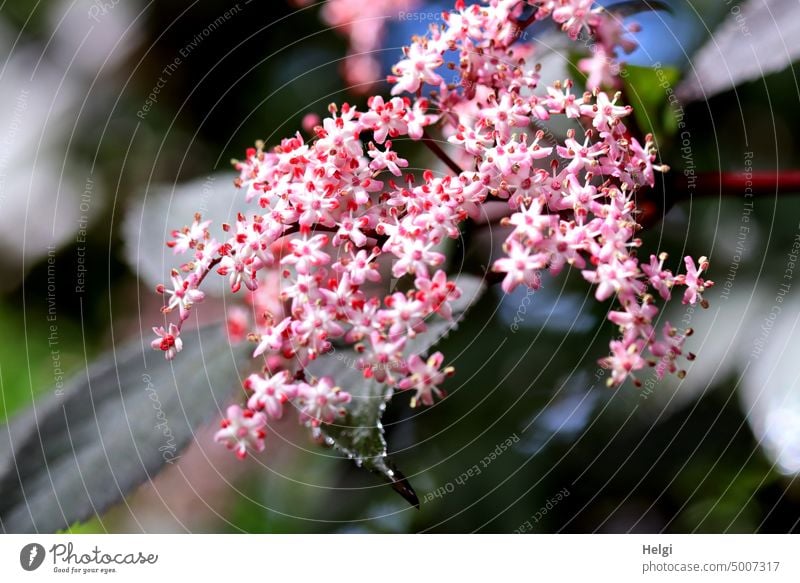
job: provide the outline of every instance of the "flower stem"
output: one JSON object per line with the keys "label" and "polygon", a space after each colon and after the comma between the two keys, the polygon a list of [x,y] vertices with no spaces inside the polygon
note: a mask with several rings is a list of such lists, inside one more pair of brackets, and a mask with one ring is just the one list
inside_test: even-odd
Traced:
{"label": "flower stem", "polygon": [[[221,261],[222,257],[216,257],[211,261],[206,269],[199,276],[195,285],[198,290],[203,281],[206,277]],[[187,320],[178,318],[177,327],[179,331],[183,331],[182,330],[183,323]]]}
{"label": "flower stem", "polygon": [[517,35],[521,34],[526,28],[536,20],[536,15],[537,11],[535,8],[532,13],[525,19],[517,22]]}
{"label": "flower stem", "polygon": [[221,262],[222,257],[215,257],[209,264],[207,268],[199,277],[196,284],[198,288],[205,278],[213,269],[215,267]]}
{"label": "flower stem", "polygon": [[456,174],[460,174],[464,170],[455,163],[430,135],[426,132],[423,133],[422,141],[432,152]]}

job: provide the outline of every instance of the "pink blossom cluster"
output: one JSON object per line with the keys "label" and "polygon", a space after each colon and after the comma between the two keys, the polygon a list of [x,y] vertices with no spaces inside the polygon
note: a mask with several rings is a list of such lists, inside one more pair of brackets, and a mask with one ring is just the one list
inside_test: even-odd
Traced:
{"label": "pink blossom cluster", "polygon": [[[502,222],[513,228],[503,246],[506,256],[495,261],[492,270],[504,274],[503,289],[511,293],[519,284],[538,289],[542,270],[557,274],[567,265],[580,269],[585,279],[597,286],[595,296],[600,302],[615,296],[621,309],[610,312],[609,319],[620,327],[621,339],[611,343],[611,355],[600,362],[611,370],[610,384],[618,384],[651,364],[660,378],[667,372],[679,372],[675,360],[682,354],[685,335],[666,323],[659,335],[654,328],[659,311],[653,294],[669,300],[674,285],[686,286],[683,303],[701,302],[703,291],[714,284],[700,277],[709,264],[702,257],[698,268],[691,257],[685,257],[686,275],[675,276],[664,267],[665,255],[640,266],[635,252],[638,247],[635,196],[640,189],[655,186],[655,172],[667,170],[657,163],[651,135],[641,142],[629,132],[623,120],[633,112],[631,107],[618,104],[621,96],[598,91],[574,94],[572,81],[556,82],[538,91],[539,71],[525,66],[528,49],[520,45],[520,20],[530,4],[536,9],[528,20],[552,17],[574,40],[584,33],[606,48],[605,62],[612,63],[616,45],[629,52],[634,46],[624,38],[624,25],[588,0],[492,0],[485,4],[457,4],[457,9],[445,15],[445,27],[433,27],[427,37],[414,39],[390,77],[393,94],[419,91],[424,84],[436,86],[431,104],[441,112],[441,128],[450,143],[460,146],[467,169],[459,175],[487,188],[480,197],[506,200],[513,213]],[[555,115],[578,122],[561,143],[553,138],[545,144],[545,132],[535,129]],[[450,67],[458,70],[459,84],[446,83],[442,72],[449,52],[458,52]],[[595,84],[615,86],[602,75]]]}
{"label": "pink blossom cluster", "polygon": [[[190,259],[172,274],[172,287],[158,286],[166,298],[164,313],[178,312],[178,322],[155,330],[154,346],[171,359],[181,350],[180,327],[204,296],[198,287],[212,270],[227,279],[233,293],[245,286],[252,310],[231,309],[228,325],[232,339],[250,339],[265,367],[244,382],[250,396],[244,409],[232,405],[216,439],[241,455],[264,448],[264,430],[269,420],[282,418],[285,405],[292,405],[311,428],[340,419],[351,396],[331,378],[309,379],[304,367],[339,344],[353,346],[359,355],[356,364],[366,378],[414,393],[412,404],[432,405],[451,370],[439,352],[426,359],[413,351],[411,339],[425,330],[431,318],[452,318],[452,303],[462,293],[446,272],[445,240],[459,238],[465,220],[479,217],[488,203],[507,205],[505,255],[493,264],[507,293],[521,285],[538,289],[543,270],[556,274],[567,265],[580,269],[600,302],[615,297],[619,305],[607,316],[622,332],[601,364],[611,370],[611,384],[618,384],[651,364],[659,375],[676,371],[686,334],[666,324],[658,335],[656,296],[667,301],[674,286],[684,286],[683,303],[703,302],[705,259],[685,259],[686,273],[677,276],[664,267],[665,255],[639,263],[635,194],[654,184],[659,166],[650,136],[639,142],[625,127],[632,108],[620,104],[620,94],[573,92],[573,82],[561,80],[539,89],[539,68],[525,65],[531,50],[519,37],[524,15],[534,5],[533,18],[552,17],[573,37],[586,29],[593,35],[608,17],[583,0],[491,0],[482,4],[457,3],[425,37],[416,37],[392,71],[393,98],[370,97],[365,108],[332,105],[310,141],[298,133],[269,151],[260,143],[235,165],[240,174],[235,182],[258,209],[223,227],[226,237],[218,241],[209,234],[209,223],[197,215],[192,225],[174,232],[169,244],[175,252],[192,254]],[[425,170],[420,178],[403,172],[410,164],[394,146],[405,140],[433,143],[427,133],[434,124],[459,155],[460,168],[448,158],[449,174]],[[571,120],[575,127],[560,141],[540,129],[540,123],[556,115]],[[405,280],[402,291],[386,292],[392,278]],[[447,83],[447,70],[458,70],[460,83]]]}
{"label": "pink blossom cluster", "polygon": [[[208,222],[196,215],[193,225],[175,231],[169,245],[177,253],[193,252],[193,258],[172,273],[172,287],[157,286],[166,297],[164,313],[178,312],[178,323],[158,330],[152,347],[163,349],[168,359],[181,350],[180,327],[204,295],[198,288],[212,270],[227,279],[233,293],[246,287],[252,310],[235,309],[230,311],[228,325],[232,339],[250,338],[256,345],[252,356],[266,359],[263,373],[251,375],[244,383],[251,396],[244,411],[233,405],[216,438],[238,453],[263,449],[263,430],[269,420],[282,418],[284,405],[290,404],[298,410],[301,421],[313,427],[341,418],[351,397],[330,378],[305,379],[305,365],[331,350],[334,339],[353,346],[360,355],[356,364],[367,378],[415,392],[411,403],[432,404],[442,381],[450,372],[440,352],[425,360],[405,349],[409,340],[425,330],[428,317],[451,318],[451,303],[461,292],[440,268],[446,257],[435,248],[446,237],[458,237],[458,224],[466,217],[461,205],[479,202],[474,192],[468,200],[461,185],[426,172],[423,185],[401,172],[409,163],[393,149],[392,138],[421,139],[425,127],[437,121],[427,110],[427,100],[395,97],[387,101],[375,95],[364,112],[350,106],[330,106],[330,114],[315,130],[315,139],[308,144],[299,133],[268,152],[261,145],[248,151],[246,159],[235,164],[241,175],[236,181],[260,212],[238,216],[235,223],[222,225],[227,238],[219,242],[210,236]],[[387,268],[393,278],[410,277],[414,289],[380,297],[387,275],[377,258],[388,256]],[[368,132],[373,139],[365,145],[359,137]]]}
{"label": "pink blossom cluster", "polygon": [[587,87],[592,90],[602,87],[616,88],[620,86],[620,64],[618,60],[618,49],[625,53],[631,53],[637,46],[636,42],[626,35],[640,31],[638,24],[625,25],[621,19],[604,11],[603,7],[595,6],[594,0],[547,0],[528,2],[537,8],[533,18],[539,19],[550,17],[561,26],[571,39],[581,42],[591,55],[578,61],[578,68],[587,75]]}
{"label": "pink blossom cluster", "polygon": [[578,61],[578,68],[587,75],[587,86],[591,91],[602,87],[619,88],[621,84],[620,79],[620,63],[618,59],[619,48],[624,53],[631,53],[637,46],[636,42],[626,35],[630,33],[634,33],[640,30],[637,24],[624,25],[621,20],[601,12],[596,17],[594,25],[590,29],[593,35],[587,36],[578,32],[578,38],[583,38],[583,43],[589,51],[589,56]]}
{"label": "pink blossom cluster", "polygon": [[[338,34],[347,38],[348,44],[348,51],[341,68],[342,76],[348,84],[348,90],[358,94],[368,94],[382,79],[380,56],[386,25],[391,20],[402,20],[412,15],[411,10],[420,4],[420,0],[329,0],[323,4],[320,14],[322,21],[332,27]],[[302,6],[309,4],[311,0],[294,0],[295,4]]]}

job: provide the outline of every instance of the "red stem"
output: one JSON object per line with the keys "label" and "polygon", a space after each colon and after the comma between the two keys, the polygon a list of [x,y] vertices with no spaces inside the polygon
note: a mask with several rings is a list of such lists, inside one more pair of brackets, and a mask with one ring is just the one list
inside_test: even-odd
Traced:
{"label": "red stem", "polygon": [[426,132],[423,133],[422,141],[432,152],[456,174],[460,174],[464,170],[455,163],[430,135]]}
{"label": "red stem", "polygon": [[531,15],[527,18],[525,20],[519,21],[517,23],[518,34],[522,32],[526,28],[536,20],[536,16],[538,9],[534,9]]}
{"label": "red stem", "polygon": [[694,196],[740,196],[746,193],[755,196],[766,196],[780,194],[800,193],[800,170],[781,170],[777,171],[763,170],[756,170],[747,172],[738,171],[734,172],[698,172],[691,180],[683,174],[677,177],[674,187],[680,193],[679,198],[685,198],[690,194]]}
{"label": "red stem", "polygon": [[195,287],[198,288],[208,274],[212,271],[214,267],[220,263],[222,257],[216,257],[209,263],[208,267],[201,275],[198,279],[197,283],[196,283]]}
{"label": "red stem", "polygon": [[[200,276],[195,284],[195,288],[198,289],[208,274],[212,271],[214,267],[220,263],[222,257],[215,257],[209,264],[207,268]],[[178,330],[181,331],[183,324],[186,320],[180,319],[179,317],[177,325]]]}

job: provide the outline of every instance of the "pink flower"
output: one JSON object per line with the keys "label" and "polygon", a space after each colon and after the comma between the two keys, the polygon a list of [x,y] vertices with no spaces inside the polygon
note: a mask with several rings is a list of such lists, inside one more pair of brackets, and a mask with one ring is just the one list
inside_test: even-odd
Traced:
{"label": "pink flower", "polygon": [[413,140],[420,140],[423,136],[424,128],[431,125],[438,120],[439,116],[434,114],[427,114],[428,102],[425,98],[415,100],[412,107],[405,110],[405,116],[404,120],[407,125],[407,135]]}
{"label": "pink flower", "polygon": [[[606,93],[601,91],[597,93],[596,101],[594,105],[587,104],[580,107],[581,114],[592,118],[592,124],[598,131],[611,133],[618,130],[621,118],[630,115],[632,111],[632,106],[620,106],[615,104],[620,97],[620,94],[616,94],[613,99],[609,99]],[[622,126],[620,131],[624,131],[624,126]]]}
{"label": "pink flower", "polygon": [[640,338],[646,340],[652,340],[653,327],[652,324],[653,320],[658,313],[658,308],[649,301],[646,300],[641,303],[634,301],[627,302],[624,307],[624,311],[610,311],[608,314],[608,319],[619,326],[623,336],[623,339],[629,342],[634,342]]}
{"label": "pink flower", "polygon": [[502,289],[507,293],[511,293],[518,285],[523,284],[532,289],[538,289],[541,284],[539,271],[547,266],[548,254],[539,252],[533,252],[515,239],[511,239],[506,242],[505,249],[508,256],[495,261],[493,268],[494,272],[502,272],[507,273],[502,283]]}
{"label": "pink flower", "polygon": [[611,355],[601,360],[601,364],[612,372],[609,381],[609,385],[618,385],[625,381],[628,376],[635,372],[644,368],[648,363],[642,358],[638,345],[634,343],[629,344],[621,341],[613,341],[610,343],[611,351]]}
{"label": "pink flower", "polygon": [[248,401],[248,408],[257,411],[264,411],[271,418],[277,420],[283,416],[283,406],[297,396],[297,384],[290,382],[289,371],[282,371],[272,376],[266,377],[255,374],[250,375],[244,382],[244,388],[253,392]]}
{"label": "pink flower", "polygon": [[637,280],[638,272],[638,267],[635,260],[629,257],[622,261],[615,257],[608,263],[599,264],[595,272],[586,270],[581,272],[586,280],[597,285],[595,296],[598,301],[603,301],[609,298],[615,293],[625,298],[635,297],[643,289],[641,283]]}
{"label": "pink flower", "polygon": [[601,45],[595,45],[589,57],[578,60],[578,69],[587,75],[587,87],[593,91],[602,87],[617,88],[622,85],[619,79],[620,69],[619,63],[615,59],[613,54],[608,52],[606,48]]}
{"label": "pink flower", "polygon": [[198,212],[192,226],[171,232],[174,240],[167,242],[167,246],[172,247],[175,254],[184,253],[191,248],[195,248],[198,243],[203,241],[208,238],[208,228],[211,223],[211,220],[202,221]]}
{"label": "pink flower", "polygon": [[582,184],[578,180],[575,175],[571,174],[566,178],[567,183],[566,188],[562,191],[563,197],[559,200],[555,200],[554,205],[560,210],[565,210],[570,209],[574,210],[577,216],[584,218],[590,213],[595,213],[602,212],[602,207],[597,205],[594,201],[603,196],[603,192],[598,192],[597,188],[588,181]]}
{"label": "pink flower", "polygon": [[171,278],[173,289],[166,289],[163,285],[157,286],[157,291],[170,297],[166,306],[161,310],[165,313],[170,313],[176,306],[179,310],[179,315],[181,320],[185,320],[189,316],[189,312],[194,304],[202,302],[205,294],[196,287],[196,276],[190,275],[187,279],[183,279],[177,270],[172,270]]}
{"label": "pink flower", "polygon": [[557,147],[558,156],[570,161],[566,169],[568,173],[575,173],[584,169],[592,171],[599,164],[597,158],[603,155],[607,152],[608,146],[602,143],[590,143],[590,137],[587,135],[582,145],[574,139],[574,132],[570,131],[569,137],[565,141],[565,145]]}
{"label": "pink flower", "polygon": [[[688,336],[692,334],[692,330],[689,329],[681,333],[668,322],[666,322],[662,331],[662,340],[653,342],[650,348],[651,353],[659,360],[655,367],[656,377],[661,380],[668,372],[681,374],[678,370],[676,363],[677,358],[683,354],[683,346]],[[688,356],[691,360],[695,356],[690,353]]]}
{"label": "pink flower", "polygon": [[393,69],[394,76],[390,76],[389,81],[395,83],[391,92],[393,96],[404,92],[415,93],[423,83],[439,86],[443,79],[435,72],[444,62],[441,54],[436,50],[430,48],[425,44],[414,42],[405,50],[406,58],[397,63]]}
{"label": "pink flower", "polygon": [[327,309],[339,313],[345,313],[356,304],[360,305],[363,301],[364,295],[351,281],[349,272],[345,271],[338,281],[334,280],[330,281],[328,287],[320,287],[318,291],[321,295]]}
{"label": "pink flower", "polygon": [[227,410],[227,417],[221,423],[221,429],[216,433],[214,438],[216,442],[224,444],[227,448],[235,452],[238,458],[242,459],[246,457],[248,450],[259,452],[264,450],[265,427],[267,421],[266,414],[259,412],[255,412],[250,409],[243,410],[237,405],[230,405]]}
{"label": "pink flower", "polygon": [[515,227],[512,235],[517,240],[524,240],[528,241],[531,247],[539,244],[551,235],[551,231],[558,225],[558,219],[557,215],[548,214],[543,200],[539,199],[534,199],[526,206],[521,206],[518,212],[513,213],[507,221],[507,224]]}
{"label": "pink flower", "polygon": [[289,244],[291,254],[287,255],[280,262],[285,265],[293,265],[298,272],[302,274],[310,274],[313,268],[326,264],[330,262],[330,256],[322,250],[328,243],[329,239],[327,235],[316,235],[310,238],[292,239]]}
{"label": "pink flower", "polygon": [[380,95],[368,99],[369,110],[360,116],[359,120],[364,128],[374,131],[375,142],[382,144],[389,137],[393,138],[408,133],[408,125],[406,119],[407,102],[397,96],[386,103]]}
{"label": "pink flower", "polygon": [[546,88],[548,97],[544,102],[548,109],[548,114],[544,119],[549,118],[549,114],[564,114],[569,118],[577,118],[581,116],[581,107],[584,101],[584,97],[571,94],[571,89],[573,85],[571,80],[568,80],[564,83],[558,83],[552,86]]}
{"label": "pink flower", "polygon": [[268,326],[265,331],[260,334],[259,343],[253,353],[253,357],[258,357],[268,350],[272,352],[277,352],[283,347],[287,331],[292,322],[292,318],[288,317],[277,324],[273,326]]}
{"label": "pink flower", "polygon": [[437,352],[424,361],[416,354],[411,356],[408,361],[409,376],[400,381],[398,385],[400,389],[407,390],[413,389],[417,392],[411,399],[411,407],[415,407],[420,402],[428,407],[434,403],[434,397],[442,398],[443,392],[437,387],[449,376],[455,371],[451,366],[440,371],[444,357],[441,352]]}
{"label": "pink flower", "polygon": [[432,278],[425,277],[418,277],[415,281],[415,286],[417,289],[416,298],[424,303],[426,307],[426,312],[435,312],[448,320],[452,319],[452,309],[450,302],[456,300],[461,296],[461,292],[453,282],[447,280],[446,272],[438,270]]}
{"label": "pink flower", "polygon": [[159,327],[153,327],[152,330],[158,337],[151,342],[151,347],[156,350],[164,351],[166,360],[172,360],[182,349],[182,341],[180,337],[180,329],[174,324],[170,323],[167,331],[163,326]]}
{"label": "pink flower", "polygon": [[699,257],[699,267],[696,266],[694,261],[691,256],[686,256],[684,260],[686,268],[686,274],[677,277],[676,282],[686,286],[682,302],[685,304],[694,304],[698,302],[703,303],[702,293],[709,287],[713,286],[713,282],[707,281],[700,277],[701,273],[708,268],[708,260],[704,257]]}
{"label": "pink flower", "polygon": [[489,147],[495,142],[491,137],[491,133],[479,127],[471,127],[460,125],[455,133],[448,138],[449,142],[462,146],[466,153],[473,155],[482,155],[485,148]]}
{"label": "pink flower", "polygon": [[661,253],[658,258],[654,255],[651,255],[649,264],[641,264],[641,268],[648,279],[650,286],[657,290],[663,299],[668,300],[671,296],[671,289],[675,282],[675,278],[671,272],[663,268],[663,264],[667,257],[665,253]]}
{"label": "pink flower", "polygon": [[357,364],[363,372],[365,378],[373,378],[380,382],[392,383],[394,378],[393,372],[404,372],[403,351],[408,339],[404,336],[398,336],[394,338],[389,338],[384,334],[374,329],[374,323],[369,333],[369,345],[357,345],[356,350],[362,355]]}
{"label": "pink flower", "polygon": [[481,111],[481,118],[491,123],[497,132],[498,136],[504,140],[509,140],[512,128],[529,126],[530,120],[530,106],[520,97],[506,93],[498,100],[495,98],[489,99],[489,106]]}
{"label": "pink flower", "polygon": [[396,292],[385,299],[386,309],[380,311],[377,315],[380,321],[389,327],[389,337],[394,338],[402,336],[414,337],[421,329],[421,325],[426,315],[430,312],[424,303],[413,296],[410,297],[400,292]]}
{"label": "pink flower", "polygon": [[562,0],[555,2],[540,2],[547,5],[552,4],[556,6],[552,11],[552,17],[554,21],[562,25],[563,30],[568,33],[571,38],[576,39],[581,32],[585,30],[590,33],[594,27],[598,25],[598,12],[600,8],[593,10],[594,0]]}
{"label": "pink flower", "polygon": [[322,125],[318,130],[318,139],[314,147],[320,151],[342,155],[357,156],[362,153],[362,147],[358,138],[361,127],[355,120],[356,109],[344,103],[340,112],[335,106],[331,106],[331,117],[325,118]]}
{"label": "pink flower", "polygon": [[663,172],[669,169],[664,165],[655,165],[656,156],[655,150],[652,140],[652,136],[648,135],[644,146],[641,146],[635,138],[631,139],[630,147],[632,156],[631,159],[630,181],[639,186],[647,185],[651,187],[655,185],[655,170]]}
{"label": "pink flower", "polygon": [[323,423],[331,423],[345,414],[344,405],[350,402],[351,398],[350,394],[335,386],[332,379],[328,377],[323,377],[318,382],[310,384],[303,383],[298,388],[298,396],[301,409],[301,420],[309,424],[313,427],[317,427]]}
{"label": "pink flower", "polygon": [[394,176],[401,176],[402,172],[399,168],[404,168],[408,167],[408,161],[398,156],[397,152],[391,150],[391,141],[386,141],[386,151],[381,151],[371,144],[367,154],[374,160],[370,163],[370,169],[374,171],[389,170]]}
{"label": "pink flower", "polygon": [[360,250],[356,253],[342,259],[334,265],[334,269],[341,273],[349,273],[351,284],[360,286],[368,281],[373,282],[378,282],[382,279],[375,260],[380,253],[380,249],[376,248],[370,254],[365,250]]}
{"label": "pink flower", "polygon": [[363,232],[369,228],[371,222],[368,216],[357,216],[352,212],[348,215],[342,216],[338,222],[338,230],[332,241],[333,245],[339,245],[349,240],[353,242],[356,246],[361,247],[367,244],[369,237]]}
{"label": "pink flower", "polygon": [[388,250],[398,258],[392,268],[393,277],[401,277],[406,274],[427,275],[429,266],[437,267],[443,263],[445,258],[443,254],[435,250],[436,241],[428,241],[423,237],[410,233],[405,236],[399,235],[391,237],[384,246],[384,250]]}
{"label": "pink flower", "polygon": [[232,292],[237,293],[241,287],[241,283],[245,283],[246,287],[252,291],[258,287],[258,283],[256,277],[256,273],[262,266],[261,262],[253,256],[241,255],[234,252],[227,252],[221,258],[217,272],[223,276],[229,276],[229,281]]}

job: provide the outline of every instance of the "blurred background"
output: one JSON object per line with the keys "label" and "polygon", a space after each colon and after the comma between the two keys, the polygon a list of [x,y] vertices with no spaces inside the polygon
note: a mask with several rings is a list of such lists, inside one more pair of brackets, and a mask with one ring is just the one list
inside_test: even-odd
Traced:
{"label": "blurred background", "polygon": [[[313,441],[291,419],[273,425],[265,454],[242,463],[211,441],[216,421],[200,431],[178,463],[171,464],[107,512],[72,529],[77,532],[778,532],[797,531],[800,518],[800,389],[796,364],[800,358],[800,281],[793,281],[800,224],[800,196],[775,192],[750,198],[742,189],[707,188],[687,197],[687,189],[671,181],[660,194],[671,211],[646,232],[644,251],[710,257],[710,309],[670,307],[669,321],[696,329],[689,347],[698,355],[685,378],[608,389],[597,363],[614,331],[578,273],[551,279],[534,296],[491,288],[440,348],[458,371],[447,385],[449,397],[430,409],[410,410],[407,396],[395,396],[384,417],[390,453],[423,501],[418,511],[370,474]],[[324,114],[329,101],[363,103],[366,91],[387,93],[382,81],[409,36],[421,33],[444,4],[419,0],[313,3],[258,0],[204,0],[188,2],[57,0],[40,2],[0,1],[0,331],[0,422],[4,422],[116,345],[148,335],[161,304],[152,287],[172,260],[162,244],[170,230],[189,222],[195,209],[226,216],[236,195],[229,163],[259,138],[271,145],[298,130],[306,113]],[[661,155],[677,177],[703,172],[762,170],[783,172],[799,167],[800,96],[790,49],[764,73],[736,75],[747,59],[732,56],[724,64],[730,76],[745,82],[734,91],[721,84],[698,91],[721,68],[719,57],[702,50],[715,31],[748,28],[747,47],[766,45],[789,15],[776,11],[766,25],[737,2],[674,1],[664,10],[629,17],[642,25],[627,92],[644,113],[641,124],[657,132]],[[486,265],[503,235],[487,228],[475,233],[459,257],[462,266]],[[578,75],[569,57],[548,55],[549,31],[541,30],[544,80]],[[200,312],[207,321],[216,320],[231,298],[222,296]],[[661,71],[681,97],[677,105],[666,103],[666,85],[653,71]]]}

